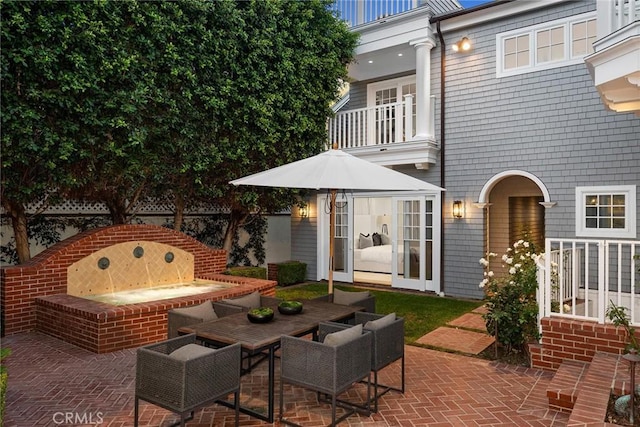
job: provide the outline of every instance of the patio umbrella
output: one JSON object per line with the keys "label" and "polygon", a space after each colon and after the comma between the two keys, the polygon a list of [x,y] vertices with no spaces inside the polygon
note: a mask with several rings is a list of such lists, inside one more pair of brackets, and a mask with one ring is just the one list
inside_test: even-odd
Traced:
{"label": "patio umbrella", "polygon": [[289,188],[299,188],[321,190],[327,190],[330,194],[330,212],[329,267],[329,293],[333,293],[334,240],[335,228],[335,204],[338,191],[359,190],[421,190],[444,191],[444,189],[410,176],[356,157],[337,149],[331,149],[317,155],[231,181],[232,185],[244,185]]}

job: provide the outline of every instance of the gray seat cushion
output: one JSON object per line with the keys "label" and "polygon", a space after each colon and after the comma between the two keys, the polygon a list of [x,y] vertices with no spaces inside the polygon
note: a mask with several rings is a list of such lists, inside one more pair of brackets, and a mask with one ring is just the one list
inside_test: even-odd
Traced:
{"label": "gray seat cushion", "polygon": [[364,328],[370,330],[377,330],[389,325],[393,323],[396,319],[396,313],[391,313],[387,315],[375,320],[368,321],[364,324]]}
{"label": "gray seat cushion", "polygon": [[250,309],[257,308],[261,306],[261,296],[259,291],[256,291],[248,295],[242,297],[231,299],[223,299],[222,301],[226,303],[243,307]]}
{"label": "gray seat cushion", "polygon": [[218,318],[216,313],[211,302],[206,300],[204,303],[197,305],[188,307],[180,308],[176,308],[172,311],[182,314],[203,319],[205,321],[214,320]]}
{"label": "gray seat cushion", "polygon": [[343,344],[353,340],[362,335],[363,328],[361,324],[340,331],[327,334],[324,340],[324,344],[336,347]]}
{"label": "gray seat cushion", "polygon": [[183,346],[175,350],[168,355],[177,360],[183,361],[187,361],[201,356],[215,352],[215,349],[210,348],[200,345],[191,343]]}
{"label": "gray seat cushion", "polygon": [[370,291],[354,292],[342,291],[338,289],[334,289],[334,294],[333,301],[335,304],[348,305],[353,305],[358,302],[370,296]]}

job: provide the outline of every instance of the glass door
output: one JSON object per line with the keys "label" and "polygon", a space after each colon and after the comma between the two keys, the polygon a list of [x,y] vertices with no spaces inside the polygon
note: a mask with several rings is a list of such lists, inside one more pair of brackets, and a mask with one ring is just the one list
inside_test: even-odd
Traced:
{"label": "glass door", "polygon": [[[352,236],[353,220],[353,216],[349,214],[353,209],[353,197],[338,193],[335,207],[336,215],[335,219],[334,242],[333,280],[342,282],[353,283],[353,256],[352,252],[353,242]],[[322,243],[318,247],[318,255],[317,259],[323,261],[318,264],[321,279],[327,280],[329,268],[330,214],[330,197],[327,193],[326,195],[318,196],[318,216],[319,220],[318,233],[318,241]]]}
{"label": "glass door", "polygon": [[393,208],[392,266],[392,287],[425,291],[436,291],[434,280],[434,197],[394,197]]}

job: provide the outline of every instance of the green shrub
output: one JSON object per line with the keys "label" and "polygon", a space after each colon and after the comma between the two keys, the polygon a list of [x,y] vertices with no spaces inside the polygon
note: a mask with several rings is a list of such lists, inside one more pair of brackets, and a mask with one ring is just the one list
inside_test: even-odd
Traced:
{"label": "green shrub", "polygon": [[267,269],[263,267],[256,267],[245,266],[241,267],[231,267],[225,271],[225,275],[226,274],[234,276],[251,277],[249,278],[266,279],[267,277]]}
{"label": "green shrub", "polygon": [[298,261],[286,261],[288,262],[277,263],[277,277],[278,285],[283,286],[287,286],[292,284],[299,283],[304,281],[306,277],[306,264]]}
{"label": "green shrub", "polygon": [[539,339],[539,333],[537,323],[538,307],[536,298],[537,282],[537,272],[536,261],[541,255],[537,254],[533,243],[523,240],[519,240],[502,256],[503,266],[506,270],[506,274],[498,276],[489,270],[489,259],[497,254],[490,253],[479,261],[485,267],[484,278],[480,285],[484,289],[487,312],[483,316],[485,320],[487,330],[508,352],[526,350],[527,343]]}

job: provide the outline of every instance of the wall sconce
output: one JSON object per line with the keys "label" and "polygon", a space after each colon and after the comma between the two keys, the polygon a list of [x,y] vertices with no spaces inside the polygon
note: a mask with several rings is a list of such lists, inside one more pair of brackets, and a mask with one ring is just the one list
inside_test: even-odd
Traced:
{"label": "wall sconce", "polygon": [[463,38],[454,44],[452,46],[452,50],[455,52],[466,52],[470,50],[471,48],[471,44],[470,40],[466,37],[463,37]]}
{"label": "wall sconce", "polygon": [[309,214],[309,209],[307,205],[303,206],[305,207],[299,207],[298,211],[299,213],[300,218],[307,218]]}
{"label": "wall sconce", "polygon": [[464,207],[463,202],[459,200],[455,200],[453,203],[453,207],[452,212],[453,216],[455,219],[459,219],[463,218],[464,214]]}

